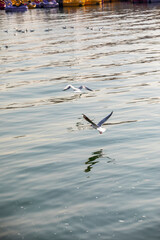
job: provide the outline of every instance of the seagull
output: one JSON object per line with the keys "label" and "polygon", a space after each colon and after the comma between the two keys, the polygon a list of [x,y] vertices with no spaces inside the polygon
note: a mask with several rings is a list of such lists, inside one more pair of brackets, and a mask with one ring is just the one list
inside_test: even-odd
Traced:
{"label": "seagull", "polygon": [[97,124],[96,124],[86,116],[87,115],[82,114],[83,118],[90,123],[91,123],[91,124],[93,128],[98,130],[101,135],[103,133],[107,130],[101,126],[110,118],[113,113],[113,110],[110,114],[103,119]]}
{"label": "seagull", "polygon": [[77,88],[72,85],[68,85],[62,90],[65,91],[71,88],[75,91],[73,92],[75,92],[79,93],[83,91],[80,90],[85,89],[89,91],[93,91],[93,90],[83,85],[78,88]]}

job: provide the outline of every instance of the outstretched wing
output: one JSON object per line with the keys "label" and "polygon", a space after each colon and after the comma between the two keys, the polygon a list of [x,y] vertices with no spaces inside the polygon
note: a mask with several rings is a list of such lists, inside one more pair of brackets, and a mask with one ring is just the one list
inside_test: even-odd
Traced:
{"label": "outstretched wing", "polygon": [[71,88],[71,85],[68,85],[62,90],[65,91]]}
{"label": "outstretched wing", "polygon": [[113,110],[110,114],[100,121],[97,125],[99,127],[101,127],[104,123],[105,122],[110,118],[113,113]]}
{"label": "outstretched wing", "polygon": [[80,90],[72,85],[68,85],[63,89],[64,91],[70,89],[71,88],[75,91]]}
{"label": "outstretched wing", "polygon": [[92,124],[93,127],[97,128],[97,125],[85,115],[83,114],[82,113],[83,118],[87,121]]}
{"label": "outstretched wing", "polygon": [[80,90],[84,88],[85,89],[89,91],[94,91],[86,86],[83,85],[79,87]]}

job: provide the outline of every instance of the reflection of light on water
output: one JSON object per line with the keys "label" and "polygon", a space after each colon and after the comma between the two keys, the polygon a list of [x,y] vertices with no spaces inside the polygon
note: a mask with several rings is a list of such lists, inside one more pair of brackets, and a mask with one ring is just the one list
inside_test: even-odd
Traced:
{"label": "reflection of light on water", "polygon": [[[95,96],[93,94],[93,96],[86,93],[82,93],[78,94],[73,94],[65,96],[54,97],[44,98],[40,97],[42,98],[33,99],[29,101],[24,102],[26,101],[22,101],[9,103],[6,105],[2,105],[4,106],[0,107],[0,110],[11,109],[25,108],[39,106],[43,105],[58,104],[62,103],[75,101],[82,97],[84,98],[93,97]],[[12,85],[8,86],[8,88],[12,88],[16,87],[21,86],[27,82],[24,82],[18,85]],[[1,88],[0,90],[1,92]]]}
{"label": "reflection of light on water", "polygon": [[83,171],[87,173],[88,172],[90,172],[93,167],[93,165],[97,164],[99,161],[96,160],[99,158],[105,158],[107,159],[107,163],[111,163],[115,161],[116,160],[104,155],[103,150],[104,149],[101,149],[97,151],[92,153],[92,156],[88,158],[88,159],[85,163],[87,166],[87,168]]}

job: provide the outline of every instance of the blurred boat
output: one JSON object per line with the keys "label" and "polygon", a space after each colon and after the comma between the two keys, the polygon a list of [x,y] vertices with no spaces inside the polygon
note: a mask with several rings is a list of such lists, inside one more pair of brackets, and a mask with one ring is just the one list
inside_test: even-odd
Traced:
{"label": "blurred boat", "polygon": [[57,0],[43,0],[40,5],[40,7],[45,8],[55,8],[59,6],[58,2],[55,1]]}
{"label": "blurred boat", "polygon": [[5,1],[4,0],[0,0],[0,10],[4,10],[6,6]]}
{"label": "blurred boat", "polygon": [[29,8],[27,9],[32,9],[36,8],[36,4],[34,3],[30,0],[29,1],[23,0],[23,4],[27,6]]}
{"label": "blurred boat", "polygon": [[62,4],[64,8],[65,7],[75,7],[84,6],[85,4],[85,0],[63,0]]}
{"label": "blurred boat", "polygon": [[93,5],[100,5],[102,2],[102,0],[63,0],[62,5],[65,7],[76,7],[80,6]]}
{"label": "blurred boat", "polygon": [[85,0],[85,5],[100,5],[102,2],[102,0]]}
{"label": "blurred boat", "polygon": [[31,2],[36,5],[36,8],[41,8],[41,3],[42,5],[43,0],[35,0]]}
{"label": "blurred boat", "polygon": [[28,10],[28,7],[21,2],[21,0],[16,0],[13,2],[12,2],[9,0],[5,0],[6,8],[5,6],[5,11],[8,12],[23,12]]}

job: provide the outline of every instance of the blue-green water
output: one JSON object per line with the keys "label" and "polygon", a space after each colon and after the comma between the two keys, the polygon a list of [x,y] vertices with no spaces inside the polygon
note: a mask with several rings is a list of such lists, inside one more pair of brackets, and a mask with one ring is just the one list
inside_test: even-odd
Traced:
{"label": "blue-green water", "polygon": [[[106,3],[104,6],[56,9],[51,10],[39,9],[31,10],[24,13],[5,14],[4,10],[0,12],[0,146],[1,153],[0,160],[0,240],[17,240],[22,239],[31,240],[87,240],[91,239],[116,240],[160,240],[160,156],[159,152],[160,134],[160,49],[160,5],[134,5],[126,3],[118,3],[112,4]],[[97,122],[111,112],[113,109],[114,113],[105,126],[107,130],[102,136],[82,118],[82,112]],[[95,91],[78,94],[71,91],[62,91],[67,84],[78,86],[85,84]]]}

